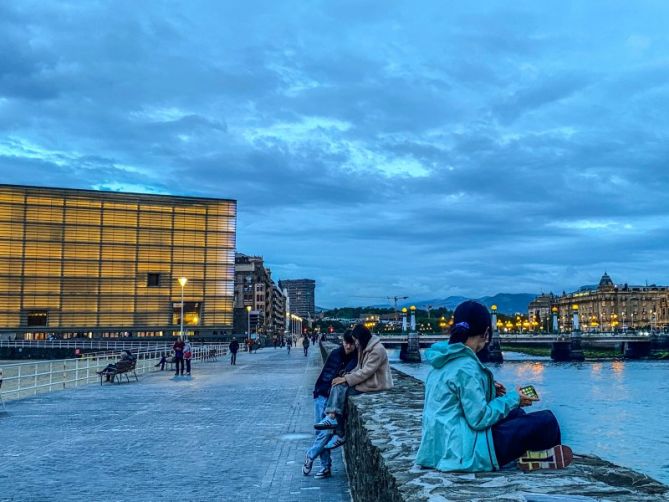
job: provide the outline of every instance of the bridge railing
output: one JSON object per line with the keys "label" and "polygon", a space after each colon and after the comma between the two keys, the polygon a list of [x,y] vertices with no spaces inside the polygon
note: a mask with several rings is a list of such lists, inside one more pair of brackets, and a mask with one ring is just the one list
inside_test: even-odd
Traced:
{"label": "bridge railing", "polygon": [[[43,393],[74,388],[93,383],[99,383],[100,377],[96,372],[119,360],[119,355],[115,352],[87,354],[80,358],[76,358],[22,363],[5,363],[0,369],[3,375],[3,383],[1,389],[3,398],[7,400],[21,399]],[[150,350],[135,351],[129,348],[137,358],[135,371],[139,374],[147,373],[160,370],[155,366],[162,356],[169,356],[171,352],[171,344],[169,348],[163,347]],[[220,343],[193,347],[193,362],[200,362],[209,360],[210,350],[216,350],[218,356],[227,353],[228,343]]]}

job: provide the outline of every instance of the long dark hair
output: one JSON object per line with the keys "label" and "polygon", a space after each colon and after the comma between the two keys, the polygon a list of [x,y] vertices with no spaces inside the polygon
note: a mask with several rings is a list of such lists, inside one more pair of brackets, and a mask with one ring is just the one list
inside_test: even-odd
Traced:
{"label": "long dark hair", "polygon": [[357,324],[353,329],[351,334],[354,338],[358,340],[360,349],[362,351],[365,349],[370,340],[372,336],[371,331],[362,324]]}
{"label": "long dark hair", "polygon": [[474,336],[483,335],[487,331],[492,334],[492,323],[490,314],[486,306],[478,302],[471,300],[467,300],[458,305],[454,312],[453,326],[451,326],[449,343],[465,343],[468,338]]}

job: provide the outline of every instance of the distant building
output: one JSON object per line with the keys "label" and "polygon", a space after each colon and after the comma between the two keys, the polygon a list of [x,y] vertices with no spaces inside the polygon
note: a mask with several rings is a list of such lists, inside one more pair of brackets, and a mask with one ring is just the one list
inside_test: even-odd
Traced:
{"label": "distant building", "polygon": [[536,297],[528,306],[528,317],[531,323],[535,323],[534,326],[540,330],[547,332],[551,331],[551,310],[553,306],[557,304],[557,297],[551,293],[552,294],[543,294]]}
{"label": "distant building", "polygon": [[305,319],[313,319],[315,316],[315,280],[309,279],[299,279],[295,280],[279,280],[279,287],[288,291],[288,296],[290,300],[291,312]]}
{"label": "distant building", "polygon": [[573,306],[577,305],[581,329],[585,331],[609,331],[626,329],[666,329],[669,325],[669,286],[615,284],[606,272],[597,286],[586,286],[574,292],[560,295],[540,295],[528,305],[528,312],[531,319],[538,317],[539,325],[546,327],[553,308],[557,309],[560,331],[570,331],[572,327]]}
{"label": "distant building", "polygon": [[[60,337],[171,336],[179,331],[183,296],[184,327],[190,332],[202,335],[227,333],[232,330],[233,271],[236,236],[236,204],[234,200],[5,185],[0,185],[0,330],[15,332],[19,338],[42,339],[53,334]],[[181,276],[188,280],[182,291],[178,280]]]}
{"label": "distant building", "polygon": [[251,332],[271,336],[283,334],[286,326],[285,298],[281,289],[277,287],[271,277],[271,270],[265,267],[263,258],[258,256],[251,256],[236,252],[235,259],[234,323],[234,332],[239,333],[246,333],[250,326]]}

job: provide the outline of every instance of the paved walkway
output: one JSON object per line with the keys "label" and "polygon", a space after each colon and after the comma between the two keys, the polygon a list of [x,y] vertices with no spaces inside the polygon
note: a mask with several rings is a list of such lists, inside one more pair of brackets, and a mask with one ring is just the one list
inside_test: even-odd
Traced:
{"label": "paved walkway", "polygon": [[284,349],[263,348],[256,354],[240,353],[236,367],[229,366],[230,360],[194,365],[192,378],[173,378],[171,371],[141,376],[139,383],[119,385],[91,385],[77,390],[58,392],[7,404],[8,414],[0,414],[0,500],[42,501],[83,500],[127,501],[148,500],[227,500],[289,502],[350,501],[350,493],[340,451],[333,454],[333,478],[321,480],[303,476],[301,470],[304,454],[313,437],[313,412],[311,392],[321,366],[320,354],[312,348],[307,359],[296,347],[289,356]]}

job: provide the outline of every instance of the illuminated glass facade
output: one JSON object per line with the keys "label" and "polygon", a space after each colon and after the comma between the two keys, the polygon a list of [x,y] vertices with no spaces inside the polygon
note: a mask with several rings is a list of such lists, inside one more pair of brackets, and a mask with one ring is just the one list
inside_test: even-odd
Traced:
{"label": "illuminated glass facade", "polygon": [[0,185],[0,331],[22,333],[91,333],[104,336],[116,336],[120,333],[147,334],[169,334],[179,329],[182,291],[177,279],[183,276],[189,280],[184,288],[184,324],[189,329],[205,334],[232,330],[235,246],[236,242],[236,201],[230,200]]}

